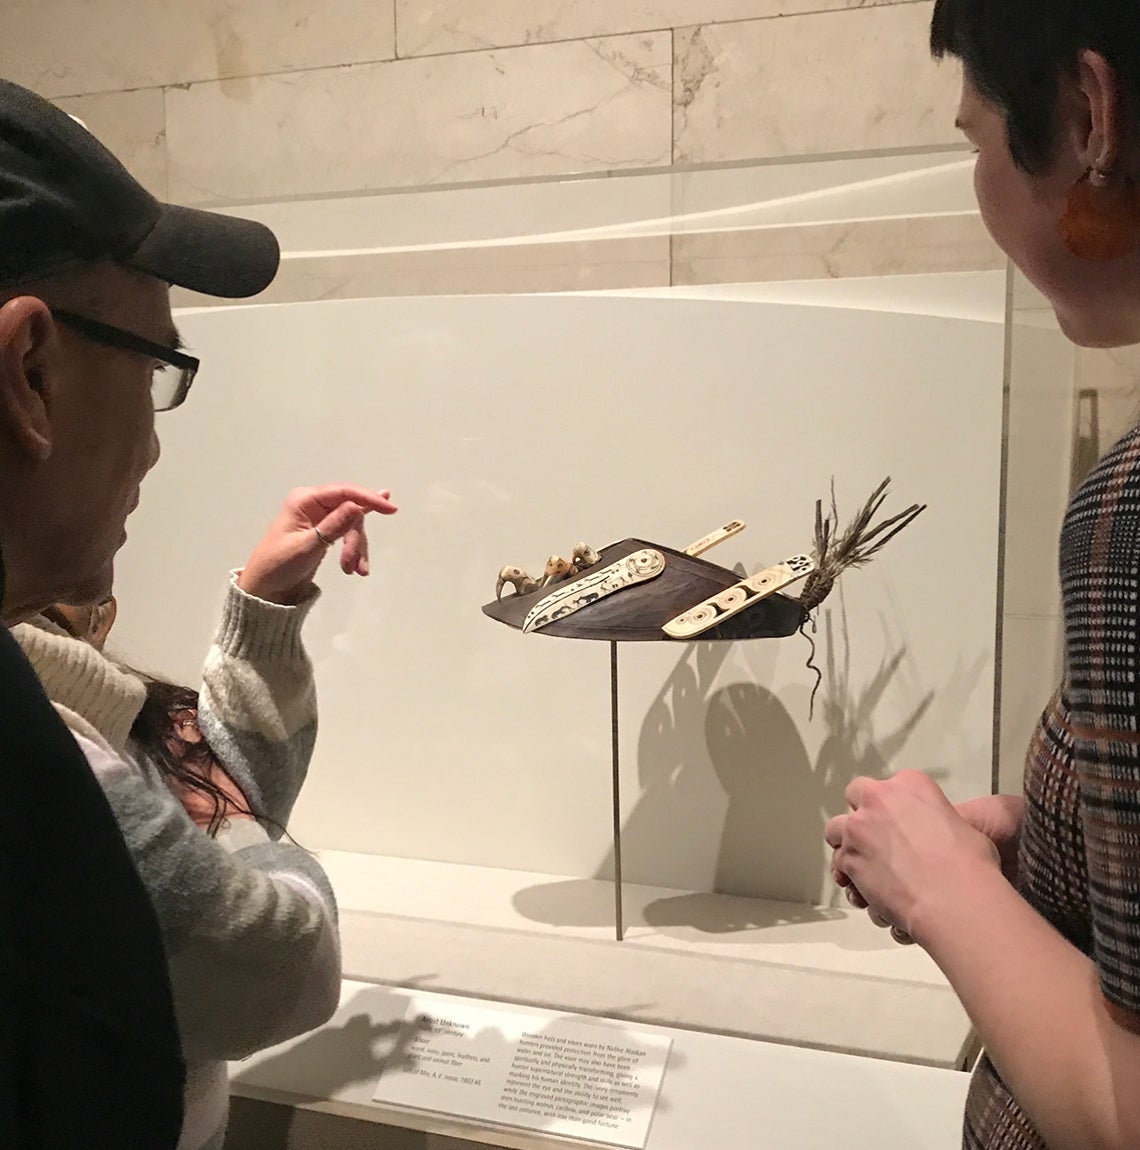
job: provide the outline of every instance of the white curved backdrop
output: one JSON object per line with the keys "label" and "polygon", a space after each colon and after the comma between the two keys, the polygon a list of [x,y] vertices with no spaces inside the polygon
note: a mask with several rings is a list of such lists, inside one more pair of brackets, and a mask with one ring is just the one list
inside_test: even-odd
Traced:
{"label": "white curved backdrop", "polygon": [[[305,845],[582,876],[606,873],[609,860],[609,707],[607,648],[510,632],[479,613],[504,562],[533,567],[583,538],[598,547],[631,534],[681,547],[733,516],[748,520],[748,531],[709,557],[754,569],[810,546],[815,501],[834,479],[845,519],[885,474],[893,476],[892,510],[922,500],[930,509],[867,569],[850,573],[818,613],[817,659],[825,677],[810,722],[808,646],[801,638],[736,645],[628,645],[621,650],[627,879],[669,886],[812,900],[823,891],[822,823],[854,773],[885,774],[909,765],[937,772],[955,798],[990,789],[1002,406],[1003,330],[1001,323],[830,306],[824,283],[816,306],[737,300],[576,296],[400,298],[216,309],[181,315],[180,328],[204,367],[185,408],[159,419],[164,458],[147,482],[118,566],[116,653],[136,664],[193,683],[211,634],[227,568],[240,564],[290,486],[343,478],[392,490],[401,512],[371,523],[373,578],[348,580],[329,562],[307,637],[318,675],[322,725],[316,757],[292,829]],[[981,277],[975,286],[1000,307],[1002,277]]]}

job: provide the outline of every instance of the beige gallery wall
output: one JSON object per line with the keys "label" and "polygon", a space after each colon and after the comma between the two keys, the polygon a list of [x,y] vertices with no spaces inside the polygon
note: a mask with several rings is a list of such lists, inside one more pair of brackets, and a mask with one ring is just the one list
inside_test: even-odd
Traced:
{"label": "beige gallery wall", "polygon": [[155,191],[188,203],[239,203],[264,198],[609,171],[793,155],[929,146],[955,142],[956,69],[931,63],[925,47],[931,4],[827,0],[321,0],[202,0],[192,5],[150,0],[5,0],[0,71],[81,115]]}

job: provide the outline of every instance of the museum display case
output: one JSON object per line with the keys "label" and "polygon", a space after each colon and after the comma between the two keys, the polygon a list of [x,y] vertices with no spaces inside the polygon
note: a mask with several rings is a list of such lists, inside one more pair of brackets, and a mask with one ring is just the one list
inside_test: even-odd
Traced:
{"label": "museum display case", "polygon": [[[927,769],[955,800],[990,790],[1004,770],[1001,697],[1028,708],[1052,650],[1042,631],[1003,656],[1010,571],[1026,572],[1045,526],[1021,521],[1012,499],[1043,475],[1018,472],[1016,415],[1048,422],[1061,446],[1048,479],[1062,507],[1069,481],[1074,378],[1058,332],[1025,311],[978,216],[962,151],[928,152],[237,206],[276,228],[285,252],[280,280],[259,300],[235,307],[178,294],[177,323],[202,368],[189,403],[159,424],[164,460],[149,479],[118,566],[116,652],[136,665],[195,682],[229,569],[239,565],[291,486],[343,479],[391,489],[400,514],[369,523],[373,576],[348,579],[329,560],[306,636],[320,691],[320,739],[290,830],[325,866],[338,893],[347,977],[951,1067],[971,1051],[967,1019],[939,972],[917,948],[900,948],[836,896],[821,831],[852,777]],[[504,564],[540,570],[548,555],[635,538],[678,549],[733,518],[748,525],[706,556],[741,578],[812,548],[817,500],[845,522],[888,475],[887,516],[917,502],[927,509],[865,567],[848,571],[799,628],[781,638],[623,644],[617,678],[625,941],[614,941],[611,668],[608,645],[520,633],[484,615]],[[1035,365],[1033,400],[1020,409],[1010,382],[1014,351]]]}

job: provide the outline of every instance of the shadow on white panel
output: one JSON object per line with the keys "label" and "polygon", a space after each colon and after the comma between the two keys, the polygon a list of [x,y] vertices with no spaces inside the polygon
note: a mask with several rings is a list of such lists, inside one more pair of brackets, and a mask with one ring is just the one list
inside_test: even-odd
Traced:
{"label": "shadow on white panel", "polygon": [[165,456],[147,483],[120,566],[118,651],[134,663],[194,683],[229,568],[241,563],[289,487],[340,478],[392,489],[401,513],[371,526],[374,576],[348,580],[329,562],[306,639],[318,672],[322,732],[292,830],[305,845],[588,877],[606,873],[609,845],[610,722],[606,646],[518,634],[480,614],[504,562],[532,566],[583,538],[598,546],[632,535],[680,546],[734,516],[750,527],[716,553],[718,561],[750,571],[810,546],[814,506],[835,477],[841,515],[850,515],[884,475],[892,475],[896,509],[918,500],[930,508],[865,570],[849,573],[817,614],[816,661],[824,677],[809,721],[814,676],[802,637],[729,645],[626,644],[621,651],[628,878],[673,888],[818,900],[825,892],[821,827],[851,775],[917,767],[935,772],[955,799],[989,789],[991,761],[1003,360],[1001,325],[942,317],[762,303],[562,296],[386,299],[209,310],[179,320],[203,371],[186,407],[159,421]]}

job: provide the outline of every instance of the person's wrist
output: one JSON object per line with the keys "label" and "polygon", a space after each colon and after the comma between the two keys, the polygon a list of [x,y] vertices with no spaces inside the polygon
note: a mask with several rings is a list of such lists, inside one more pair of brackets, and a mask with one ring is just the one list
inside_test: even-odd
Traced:
{"label": "person's wrist", "polygon": [[924,884],[902,926],[906,933],[925,950],[935,954],[945,931],[955,931],[962,910],[985,899],[993,884],[1008,885],[1002,873],[999,853],[993,843],[985,839],[988,850],[973,852],[945,872],[940,882]]}
{"label": "person's wrist", "polygon": [[262,597],[257,592],[257,578],[249,564],[238,571],[235,583],[241,591],[258,598]]}
{"label": "person's wrist", "polygon": [[252,589],[242,588],[248,594],[263,601],[277,606],[294,607],[303,602],[313,587],[312,581],[305,581],[304,583],[286,588],[277,588],[263,587]]}
{"label": "person's wrist", "polygon": [[237,587],[246,594],[265,602],[281,606],[297,606],[306,596],[313,586],[312,579],[307,579],[299,583],[287,586],[276,586],[273,581],[260,577],[255,569],[247,567],[238,574]]}

